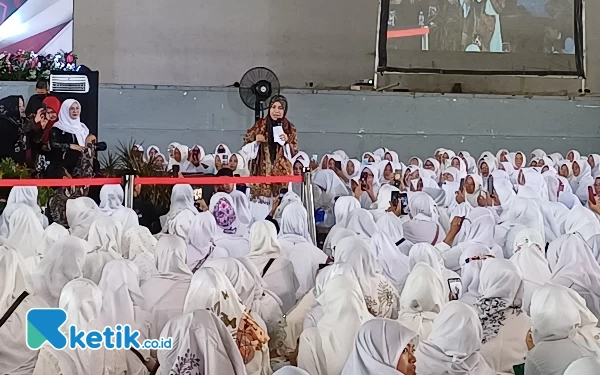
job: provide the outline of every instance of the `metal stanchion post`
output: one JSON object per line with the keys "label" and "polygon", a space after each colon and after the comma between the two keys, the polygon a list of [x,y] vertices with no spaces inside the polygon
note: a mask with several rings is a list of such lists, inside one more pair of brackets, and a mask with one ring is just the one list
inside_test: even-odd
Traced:
{"label": "metal stanchion post", "polygon": [[314,244],[317,245],[316,227],[315,216],[314,197],[312,187],[312,177],[310,168],[305,168],[303,172],[303,204],[307,211],[308,217],[308,229]]}
{"label": "metal stanchion post", "polygon": [[134,192],[135,176],[133,175],[126,175],[125,178],[125,190],[124,188],[125,194],[124,205],[128,208],[133,208]]}

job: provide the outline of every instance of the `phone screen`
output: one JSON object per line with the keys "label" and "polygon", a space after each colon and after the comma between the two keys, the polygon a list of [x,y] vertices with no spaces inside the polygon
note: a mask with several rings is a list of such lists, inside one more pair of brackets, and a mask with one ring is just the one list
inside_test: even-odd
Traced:
{"label": "phone screen", "polygon": [[194,200],[197,201],[201,200],[203,196],[203,192],[202,188],[196,188],[198,189],[194,189]]}
{"label": "phone screen", "polygon": [[318,156],[317,154],[313,154],[311,160],[311,161],[315,162],[318,162]]}
{"label": "phone screen", "polygon": [[392,206],[397,207],[397,206],[399,202],[401,192],[397,191],[392,191],[391,196],[391,202]]}
{"label": "phone screen", "polygon": [[364,191],[368,190],[367,189],[367,185],[368,173],[366,172],[362,172],[360,178],[361,189]]}
{"label": "phone screen", "polygon": [[488,191],[489,195],[493,195],[494,193],[494,181],[493,176],[490,175],[488,178]]}
{"label": "phone screen", "polygon": [[462,295],[462,283],[460,278],[450,278],[452,279],[448,279],[448,284],[451,296],[452,296],[452,300],[458,300]]}
{"label": "phone screen", "polygon": [[409,211],[408,204],[408,194],[404,192],[405,193],[400,193],[399,198],[402,204],[402,215],[408,215]]}
{"label": "phone screen", "polygon": [[172,170],[173,176],[177,177],[179,174],[180,170],[180,166],[178,165],[173,165]]}
{"label": "phone screen", "polygon": [[335,167],[339,170],[343,169],[342,168],[342,166],[341,161],[335,161]]}
{"label": "phone screen", "polygon": [[594,189],[592,186],[588,186],[588,200],[591,204],[595,205],[596,203],[595,195],[594,193]]}

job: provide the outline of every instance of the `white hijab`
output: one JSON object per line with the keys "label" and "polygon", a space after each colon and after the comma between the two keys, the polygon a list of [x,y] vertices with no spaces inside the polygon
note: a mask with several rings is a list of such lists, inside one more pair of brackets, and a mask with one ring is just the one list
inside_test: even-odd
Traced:
{"label": "white hijab", "polygon": [[121,243],[123,230],[121,224],[111,217],[102,216],[95,220],[90,229],[89,238],[88,242],[92,246],[92,250],[86,255],[86,261],[83,269],[84,277],[88,278],[96,283],[98,283],[102,274],[102,270],[106,263],[112,260],[118,259],[122,259],[121,248]]}
{"label": "white hijab", "polygon": [[169,223],[174,220],[179,213],[186,210],[195,215],[198,211],[194,204],[194,193],[191,185],[185,184],[177,184],[179,185],[174,185],[171,194],[170,207],[168,213],[160,218],[161,224],[163,228],[163,233],[167,232]]}
{"label": "white hijab", "polygon": [[144,297],[139,287],[139,274],[136,266],[130,262],[122,259],[108,262],[104,267],[99,284],[103,296],[102,311],[101,313],[104,323],[109,326],[114,326],[118,324],[128,324],[135,329],[140,329],[141,325],[144,321],[145,316],[140,314],[145,307],[145,302]]}
{"label": "white hijab", "polygon": [[480,274],[483,263],[488,259],[480,260],[471,260],[472,257],[493,257],[494,253],[487,247],[481,244],[472,244],[464,250],[460,257],[461,275],[463,290],[461,301],[470,304],[475,303],[480,296],[479,290],[480,282]]}
{"label": "white hijab", "polygon": [[298,366],[313,375],[337,375],[341,374],[345,364],[352,351],[356,337],[362,324],[373,318],[366,307],[360,286],[356,280],[345,274],[334,276],[328,283],[322,293],[317,299],[317,303],[323,307],[323,315],[318,321],[316,327],[305,330],[300,337],[300,348],[298,358]]}
{"label": "white hijab", "polygon": [[494,375],[495,373],[485,361],[480,353],[482,336],[482,328],[478,316],[472,307],[462,302],[452,301],[445,306],[435,319],[432,331],[429,337],[426,341],[419,344],[416,354],[417,360],[417,373],[425,375],[441,374],[454,375],[468,374],[473,375]]}
{"label": "white hijab", "polygon": [[421,341],[427,340],[432,329],[434,319],[446,303],[448,298],[444,284],[439,272],[426,263],[420,262],[414,266],[407,279],[400,297],[400,310],[398,320],[403,324],[418,334]]}
{"label": "white hijab", "polygon": [[265,264],[272,258],[279,258],[281,255],[281,246],[277,238],[277,234],[275,226],[270,221],[262,220],[254,223],[250,230],[249,239],[250,247],[250,251],[247,257],[249,259],[255,264],[258,269],[263,269]]}
{"label": "white hijab", "polygon": [[373,319],[363,324],[357,335],[352,352],[342,372],[342,375],[398,375],[399,373],[396,368],[401,355],[410,342],[417,337],[417,333],[399,322],[385,319]]}
{"label": "white hijab", "polygon": [[13,212],[10,217],[9,226],[9,233],[7,238],[5,244],[17,250],[25,258],[32,257],[37,255],[35,250],[39,246],[44,230],[34,211],[28,206],[23,205]]}
{"label": "white hijab", "polygon": [[348,216],[348,221],[346,227],[347,229],[352,231],[356,234],[363,239],[369,240],[377,231],[377,227],[372,215],[370,212],[362,208],[357,208],[351,212]]}
{"label": "white hijab", "polygon": [[392,317],[397,311],[398,301],[396,288],[392,286],[392,284],[381,272],[381,268],[375,257],[374,252],[365,241],[357,236],[353,237],[348,237],[340,240],[336,247],[335,254],[335,263],[348,264],[355,272],[366,300],[367,300],[367,306],[373,315],[379,317]]}
{"label": "white hijab", "polygon": [[44,256],[39,265],[36,271],[32,276],[35,293],[45,299],[50,307],[57,307],[60,294],[64,286],[71,280],[83,277],[83,266],[85,262],[86,255],[91,249],[90,245],[85,241],[79,238],[72,236],[66,236],[57,240]]}
{"label": "white hijab", "polygon": [[257,285],[249,270],[244,265],[240,260],[232,258],[219,258],[217,259],[208,259],[202,266],[202,268],[211,268],[221,271],[229,280],[236,291],[243,305],[253,312],[258,313],[258,308],[254,308],[261,301],[259,300],[255,301]]}
{"label": "white hijab", "polygon": [[58,121],[52,126],[61,130],[64,132],[72,134],[76,137],[78,145],[84,147],[86,146],[86,139],[90,132],[88,128],[85,124],[81,122],[79,117],[75,119],[71,118],[70,111],[70,107],[75,103],[79,104],[81,110],[81,104],[77,100],[71,99],[67,99],[62,103],[58,117]]}
{"label": "white hijab", "polygon": [[235,205],[235,211],[237,215],[240,225],[242,231],[246,232],[252,223],[253,219],[250,206],[250,202],[245,194],[237,190],[235,190],[230,193],[230,195]]}
{"label": "white hijab", "polygon": [[551,282],[571,288],[575,290],[585,298],[589,308],[596,316],[600,316],[600,266],[593,257],[592,251],[580,234],[567,234],[558,238],[549,245],[546,256],[552,272],[552,277]]}
{"label": "white hijab", "polygon": [[344,196],[337,199],[335,203],[334,210],[336,222],[336,226],[346,228],[349,216],[352,212],[360,207],[360,203],[355,197],[351,196]]}
{"label": "white hijab", "polygon": [[387,237],[382,233],[378,231],[371,238],[372,247],[375,252],[375,256],[382,270],[382,273],[398,288],[404,281],[408,275],[409,271],[409,261],[408,256],[401,252],[399,248]]}
{"label": "white hijab", "polygon": [[520,231],[515,238],[514,245],[515,253],[510,259],[520,270],[523,277],[524,286],[523,307],[528,312],[533,293],[551,279],[552,276],[548,262],[545,257],[545,244],[540,234],[535,230],[527,228]]}
{"label": "white hijab", "polygon": [[596,358],[590,356],[578,359],[571,364],[564,373],[564,375],[594,375],[600,373],[600,359]]}
{"label": "white hijab", "polygon": [[5,208],[1,217],[0,232],[0,236],[6,237],[8,233],[10,216],[13,211],[12,206],[20,203],[28,206],[32,208],[40,222],[45,229],[48,225],[48,218],[43,214],[41,209],[38,204],[38,187],[21,187],[15,186],[10,191]]}
{"label": "white hijab", "polygon": [[507,209],[502,214],[500,218],[501,225],[508,227],[516,225],[522,225],[528,228],[535,229],[545,237],[545,232],[544,219],[539,207],[538,206],[535,201],[528,198],[516,197],[511,198]]}
{"label": "white hijab", "polygon": [[187,249],[187,262],[191,269],[202,264],[209,259],[216,258],[228,257],[229,255],[226,250],[215,245],[214,240],[218,229],[215,218],[208,212],[202,212],[194,217],[188,233],[189,237],[189,243]]}
{"label": "white hijab", "polygon": [[151,233],[148,228],[141,226],[136,226],[126,231],[123,235],[121,249],[124,257],[130,260],[136,265],[139,271],[140,281],[145,281],[158,272],[156,268],[154,250],[158,241]]}
{"label": "white hijab", "polygon": [[438,236],[436,243],[443,241],[444,234],[438,222],[438,218],[437,209],[433,200],[427,193],[417,192],[409,195],[409,211],[411,220],[403,224],[403,229],[405,238],[413,243],[427,242],[431,243],[436,234],[436,229],[431,229],[435,227],[439,228]]}
{"label": "white hijab", "polygon": [[308,217],[306,209],[299,203],[292,203],[284,209],[281,220],[280,229],[279,240],[286,240],[294,243],[301,242],[308,242],[312,244],[312,239],[308,231],[307,217]]}
{"label": "white hijab", "polygon": [[82,239],[87,240],[90,227],[97,217],[101,215],[99,208],[91,198],[85,197],[79,197],[79,198],[67,200],[66,207],[66,216],[70,229],[70,234]]}
{"label": "white hijab", "polygon": [[58,239],[69,235],[69,231],[59,224],[53,223],[45,229],[43,234],[36,249],[36,256],[24,260],[31,274],[35,272],[40,262],[46,255],[50,249]]}
{"label": "white hijab", "polygon": [[587,241],[595,235],[600,234],[600,223],[593,212],[587,208],[580,205],[573,207],[567,216],[564,223],[564,233],[579,233]]}
{"label": "white hijab", "polygon": [[[171,319],[162,330],[161,337],[172,337],[174,345],[171,349],[158,351],[158,360],[161,365],[156,375],[167,375],[178,372],[184,368],[192,372],[204,374],[235,375],[246,375],[246,370],[240,352],[230,333],[223,324],[220,318],[211,312],[200,309]],[[190,362],[190,358],[195,359]]]}
{"label": "white hijab", "polygon": [[99,206],[100,211],[109,216],[116,212],[119,208],[123,207],[124,191],[121,185],[104,185],[100,191],[100,198],[101,202]]}
{"label": "white hijab", "polygon": [[33,294],[33,285],[31,277],[25,266],[23,259],[16,250],[2,246],[0,249],[0,311],[3,315],[24,290],[30,294]]}

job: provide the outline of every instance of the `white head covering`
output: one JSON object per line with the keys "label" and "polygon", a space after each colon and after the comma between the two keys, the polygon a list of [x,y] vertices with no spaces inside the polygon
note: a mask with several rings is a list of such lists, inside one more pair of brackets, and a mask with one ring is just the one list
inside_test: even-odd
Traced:
{"label": "white head covering", "polygon": [[183,210],[178,214],[171,220],[166,223],[165,228],[167,228],[167,233],[176,235],[182,238],[187,243],[189,243],[190,230],[191,224],[197,214],[192,212],[189,210]]}
{"label": "white head covering", "polygon": [[151,157],[151,152],[154,151],[158,154],[160,153],[160,149],[158,146],[154,145],[151,145],[147,147],[146,152],[146,156],[149,161]]}
{"label": "white head covering", "polygon": [[393,284],[397,286],[401,285],[406,278],[409,272],[409,263],[408,256],[402,253],[398,247],[387,237],[382,233],[378,231],[371,237],[371,243],[377,260],[382,270],[382,272]]}
{"label": "white head covering", "polygon": [[397,306],[398,302],[396,295],[396,289],[392,286],[390,282],[381,272],[381,268],[375,257],[374,253],[366,242],[357,236],[344,238],[337,244],[335,251],[335,264],[341,263],[348,264],[355,272],[364,295],[369,309],[374,316],[383,317],[389,317]]}
{"label": "white head covering", "polygon": [[37,255],[35,251],[39,244],[43,234],[44,230],[34,211],[29,206],[23,205],[13,212],[9,221],[9,233],[5,244],[19,251],[19,253],[25,258]]}
{"label": "white head covering", "polygon": [[445,304],[448,298],[445,294],[446,289],[444,286],[440,273],[428,264],[420,262],[414,266],[407,279],[400,297],[400,310],[398,320],[412,330],[418,333],[421,340],[426,340],[431,332],[433,325],[433,321]]}
{"label": "white head covering", "polygon": [[545,243],[538,231],[528,228],[519,230],[514,241],[514,254],[510,259],[520,270],[523,277],[524,286],[523,307],[528,312],[533,293],[551,279],[551,271],[545,256]]}
{"label": "white head covering", "polygon": [[300,241],[302,242],[307,241],[312,243],[312,239],[309,233],[308,234],[307,212],[301,203],[292,203],[285,208],[283,212],[280,227],[279,239],[282,240],[288,239],[292,241]]}
{"label": "white head covering", "polygon": [[252,223],[253,219],[250,206],[250,202],[245,194],[237,190],[235,190],[230,193],[230,195],[235,205],[235,211],[237,215],[240,225],[242,231],[246,232]]}
{"label": "white head covering", "polygon": [[476,305],[479,310],[480,319],[483,326],[483,336],[482,343],[488,342],[497,336],[500,329],[506,319],[506,315],[502,311],[512,308],[520,309],[522,305],[523,289],[523,280],[518,267],[508,260],[502,259],[489,259],[483,262],[480,274],[480,278],[479,291],[480,297]]}
{"label": "white head covering", "polygon": [[377,232],[377,227],[372,215],[370,212],[362,208],[357,208],[351,212],[348,216],[348,220],[346,228],[352,231],[364,239],[369,239]]}
{"label": "white head covering", "polygon": [[336,226],[346,227],[347,225],[348,218],[351,212],[361,207],[359,201],[353,196],[343,196],[339,197],[335,203],[334,210],[336,222]]}
{"label": "white head covering", "polygon": [[80,146],[86,146],[86,139],[90,132],[88,128],[85,124],[80,121],[80,118],[72,119],[70,115],[70,108],[73,104],[78,103],[81,109],[81,104],[77,100],[71,99],[67,99],[62,103],[58,117],[58,121],[52,127],[57,128],[64,132],[72,134],[76,136],[77,142]]}
{"label": "white head covering", "polygon": [[41,261],[36,271],[32,276],[34,285],[35,293],[44,298],[51,308],[58,306],[59,297],[65,284],[74,279],[81,278],[83,275],[82,269],[85,262],[86,255],[91,249],[90,245],[85,241],[79,238],[72,236],[65,236],[56,241]]}
{"label": "white head covering", "polygon": [[[140,322],[139,309],[145,309],[145,301],[142,293],[139,287],[139,276],[137,268],[134,264],[128,261],[122,259],[108,262],[103,269],[101,278],[99,284],[103,296],[102,311],[103,320],[107,325],[112,326],[119,324],[129,324],[130,326],[140,328],[136,322],[142,323],[143,319]],[[138,312],[135,311],[137,306]]]}
{"label": "white head covering", "polygon": [[460,300],[466,303],[473,304],[480,296],[479,292],[480,278],[480,274],[483,263],[488,259],[478,260],[471,260],[472,257],[493,257],[494,253],[489,248],[484,245],[474,243],[465,249],[464,249],[460,257],[461,275],[463,290],[463,294]]}
{"label": "white head covering", "polygon": [[[95,329],[100,330],[104,328],[99,321],[102,304],[102,293],[98,286],[90,280],[86,279],[76,279],[67,283],[60,294],[60,299],[58,306],[67,313],[67,320],[62,327],[65,331],[69,326],[74,325],[80,330],[87,331]],[[70,366],[74,366],[73,372],[67,372],[65,368],[61,365],[61,369],[63,373],[92,374],[101,374],[105,371],[104,354],[104,347],[99,350],[79,349],[71,350],[67,348],[61,352],[66,354],[71,360],[67,362]]]}
{"label": "white head covering", "polygon": [[221,271],[229,280],[236,291],[243,305],[252,311],[257,311],[253,308],[260,300],[255,302],[256,290],[257,288],[255,280],[250,272],[240,260],[232,258],[219,258],[217,259],[208,259],[202,266],[202,268],[211,268]]}
{"label": "white head covering", "polygon": [[[592,251],[580,234],[566,234],[553,241],[549,246],[546,256],[552,272],[552,277],[551,281],[557,284],[568,286],[576,290],[586,298],[589,309],[596,314],[600,313],[600,266],[593,256]],[[583,293],[589,294],[584,296]]]}
{"label": "white head covering", "polygon": [[106,215],[110,215],[117,211],[119,208],[123,207],[124,191],[121,185],[104,185],[100,191],[100,198],[101,202],[99,206],[100,210]]}
{"label": "white head covering", "polygon": [[395,375],[400,374],[396,369],[401,355],[410,342],[417,336],[417,333],[398,322],[385,319],[374,319],[367,322],[362,326],[357,335],[352,352],[342,372],[342,375],[353,375],[357,374],[366,375]]}
{"label": "white head covering", "polygon": [[100,215],[100,211],[96,203],[91,198],[85,197],[79,197],[79,198],[67,200],[66,207],[66,216],[70,229],[71,235],[87,240],[90,227],[95,220]]}
{"label": "white head covering", "polygon": [[567,216],[564,223],[564,233],[579,233],[586,241],[595,235],[600,234],[600,223],[593,212],[585,207],[578,205],[571,209],[570,213]]}
{"label": "white head covering", "polygon": [[590,356],[578,359],[571,364],[564,373],[564,375],[595,375],[600,373],[600,359],[596,358]]}
{"label": "white head covering", "polygon": [[360,286],[356,280],[346,273],[336,275],[328,281],[323,291],[317,299],[317,303],[323,308],[323,316],[319,319],[315,328],[311,328],[303,332],[300,339],[300,351],[298,359],[299,368],[306,368],[308,363],[317,363],[317,367],[322,370],[315,375],[340,374],[346,361],[351,354],[356,336],[363,323],[372,318],[366,307],[365,301],[362,295]]}
{"label": "white head covering", "polygon": [[520,225],[537,230],[544,236],[545,232],[544,221],[543,216],[535,201],[527,198],[519,197],[512,197],[509,202],[507,209],[502,214],[500,218],[500,222],[507,225]]}
{"label": "white head covering", "polygon": [[479,352],[481,348],[482,328],[478,316],[473,308],[461,302],[454,301],[447,304],[441,311],[435,319],[432,331],[429,337],[426,341],[419,344],[416,355],[417,359],[417,373],[428,374],[440,374],[457,375],[462,374],[491,375],[496,374],[487,364]]}
{"label": "white head covering", "polygon": [[[536,197],[545,201],[549,200],[548,192],[548,188],[546,182],[544,178],[538,171],[533,168],[522,168],[521,171],[522,172],[525,180],[525,187],[529,187],[536,193]],[[521,189],[521,186],[518,188]]]}
{"label": "white head covering", "polygon": [[491,249],[495,246],[494,238],[495,220],[490,211],[482,207],[478,207],[472,209],[466,217],[461,230],[464,233],[463,242],[474,242],[482,244]]}
{"label": "white head covering", "polygon": [[219,318],[209,311],[201,310],[195,310],[172,319],[165,325],[160,337],[172,337],[174,345],[171,349],[158,351],[158,359],[160,366],[157,375],[167,375],[178,372],[183,368],[195,373],[203,374],[240,375],[246,374],[245,366],[239,350],[230,333]]}
{"label": "white head covering", "polygon": [[16,250],[2,246],[0,249],[0,311],[4,314],[24,290],[30,294],[34,293],[31,277],[24,263],[23,259]]}
{"label": "white head covering", "polygon": [[229,255],[226,250],[219,248],[215,253],[216,247],[214,240],[218,230],[215,218],[208,212],[202,212],[194,217],[189,230],[189,243],[187,253],[187,263],[193,268],[203,264],[206,261],[214,257],[225,257]]}
{"label": "white head covering", "polygon": [[250,230],[249,239],[250,247],[250,251],[247,258],[253,261],[259,269],[271,259],[274,258],[279,258],[281,255],[281,246],[277,238],[277,234],[275,226],[270,221],[262,220],[254,223]]}
{"label": "white head covering", "polygon": [[182,238],[175,235],[163,235],[158,241],[155,248],[156,268],[161,278],[172,280],[190,280],[192,273],[186,263],[186,245]]}
{"label": "white head covering", "polygon": [[168,213],[160,218],[164,234],[168,229],[168,225],[181,211],[187,210],[196,215],[198,212],[194,205],[194,193],[191,185],[185,184],[177,184],[179,185],[174,185],[171,194],[170,207]]}
{"label": "white head covering", "polygon": [[123,232],[122,225],[111,217],[99,217],[92,223],[88,237],[88,241],[94,250],[98,252],[108,252],[114,259],[118,259],[122,258],[121,247],[121,243]]}
{"label": "white head covering", "polygon": [[69,235],[68,230],[64,228],[64,227],[57,223],[53,223],[45,229],[38,246],[36,249],[36,254],[42,259],[48,252],[57,240],[61,238]]}
{"label": "white head covering", "polygon": [[376,222],[377,230],[390,240],[394,245],[398,242],[404,238],[403,228],[400,219],[392,213],[388,213],[381,216]]}
{"label": "white head covering", "polygon": [[151,233],[149,229],[139,225],[126,231],[123,235],[121,249],[124,257],[132,261],[137,267],[139,271],[139,277],[142,282],[148,279],[153,275],[157,273],[155,262],[154,250],[158,241]]}
{"label": "white head covering", "polygon": [[48,226],[48,218],[43,214],[41,209],[38,204],[38,187],[19,187],[15,186],[10,191],[5,208],[1,217],[0,232],[0,236],[6,237],[8,230],[8,226],[11,215],[13,211],[12,206],[20,203],[28,206],[32,208],[44,228]]}
{"label": "white head covering", "polygon": [[314,178],[313,183],[323,189],[328,196],[332,199],[339,196],[344,196],[349,194],[348,189],[341,179],[337,176],[333,170],[324,169],[317,172]]}
{"label": "white head covering", "polygon": [[[361,161],[360,161],[356,159],[350,159],[346,161],[346,164],[343,169],[344,175],[349,179],[358,176],[361,171]],[[354,168],[354,172],[352,175],[348,174],[347,170],[347,166],[348,164],[352,164]]]}
{"label": "white head covering", "polygon": [[530,313],[532,320],[532,332],[533,340],[536,345],[544,341],[552,341],[569,338],[571,339],[575,337],[577,329],[581,324],[581,317],[577,308],[572,302],[567,293],[563,291],[561,286],[547,283],[533,294]]}
{"label": "white head covering", "polygon": [[250,171],[248,169],[247,161],[247,157],[245,153],[242,151],[238,152],[231,156],[236,156],[238,162],[236,170],[233,171],[234,175],[240,175],[241,177],[245,177],[250,175]]}
{"label": "white head covering", "polygon": [[588,238],[588,244],[592,250],[593,254],[593,256],[597,261],[600,265],[600,234],[592,236],[589,240]]}

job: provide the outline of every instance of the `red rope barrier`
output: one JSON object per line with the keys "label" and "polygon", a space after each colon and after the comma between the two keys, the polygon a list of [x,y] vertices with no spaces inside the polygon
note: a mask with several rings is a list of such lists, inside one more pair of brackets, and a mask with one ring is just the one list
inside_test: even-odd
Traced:
{"label": "red rope barrier", "polygon": [[[292,182],[300,184],[303,180],[302,176],[261,176],[239,177],[211,177],[185,177],[181,178],[165,177],[139,177],[135,178],[135,184],[148,185],[169,185],[182,184],[205,185],[211,185],[229,183],[248,184],[271,183],[275,183],[279,184]],[[26,186],[49,187],[90,186],[100,186],[108,184],[122,184],[122,178],[75,178],[73,179],[0,179],[0,187]]]}
{"label": "red rope barrier", "polygon": [[122,180],[121,178],[76,178],[74,179],[0,179],[0,187],[26,186],[49,187],[86,186],[99,186],[107,184],[121,184]]}
{"label": "red rope barrier", "polygon": [[182,184],[205,185],[225,184],[229,183],[246,184],[275,183],[279,184],[293,182],[302,182],[303,180],[302,176],[252,176],[248,177],[185,177],[181,178],[159,177],[141,177],[135,178],[135,184],[148,185],[169,185]]}

